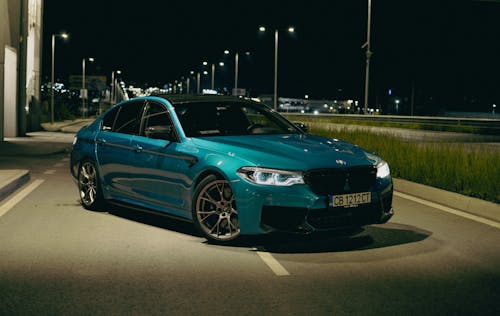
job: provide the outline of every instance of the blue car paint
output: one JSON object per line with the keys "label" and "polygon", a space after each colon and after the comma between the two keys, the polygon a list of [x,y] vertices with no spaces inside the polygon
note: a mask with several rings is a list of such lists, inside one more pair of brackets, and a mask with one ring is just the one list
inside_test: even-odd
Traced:
{"label": "blue car paint", "polygon": [[[329,206],[327,197],[315,195],[306,183],[285,187],[277,187],[254,184],[240,177],[237,172],[243,166],[258,166],[270,168],[301,171],[322,168],[346,168],[363,165],[376,165],[381,159],[355,145],[338,140],[306,134],[222,136],[190,138],[185,135],[173,106],[165,98],[151,97],[133,99],[146,101],[151,100],[164,105],[169,111],[179,137],[179,142],[172,142],[133,135],[121,135],[117,133],[100,130],[101,121],[105,113],[88,126],[79,131],[71,155],[71,169],[73,176],[77,177],[78,164],[85,158],[96,162],[105,199],[113,199],[192,220],[193,195],[197,183],[208,173],[217,173],[230,182],[236,198],[241,234],[257,234],[266,233],[270,229],[261,225],[261,213],[263,206],[297,207],[311,209],[323,209]],[[378,179],[372,189],[372,205],[380,204],[380,194],[392,194],[392,179],[389,177]],[[103,148],[107,146],[102,143],[103,134],[110,139],[118,140],[123,147]],[[141,150],[133,149],[140,145]]]}

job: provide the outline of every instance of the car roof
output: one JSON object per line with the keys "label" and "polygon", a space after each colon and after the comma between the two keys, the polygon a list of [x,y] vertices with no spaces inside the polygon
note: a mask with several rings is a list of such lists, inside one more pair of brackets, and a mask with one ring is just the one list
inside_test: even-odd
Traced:
{"label": "car roof", "polygon": [[168,101],[173,105],[185,103],[209,102],[246,102],[250,101],[250,99],[231,96],[217,95],[189,95],[183,94],[185,95],[165,94],[153,94],[155,95],[150,95],[155,97],[162,98]]}

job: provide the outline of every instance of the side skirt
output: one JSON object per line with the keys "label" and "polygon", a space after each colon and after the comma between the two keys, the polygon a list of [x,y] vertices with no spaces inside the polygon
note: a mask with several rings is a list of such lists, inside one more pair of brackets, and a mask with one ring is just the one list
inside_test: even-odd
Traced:
{"label": "side skirt", "polygon": [[193,223],[193,221],[189,219],[182,217],[165,213],[147,208],[143,207],[141,207],[127,203],[115,200],[107,200],[107,202],[113,205],[129,209],[132,209],[141,212],[149,213],[149,214],[162,216],[168,218],[176,220],[185,221],[183,222]]}

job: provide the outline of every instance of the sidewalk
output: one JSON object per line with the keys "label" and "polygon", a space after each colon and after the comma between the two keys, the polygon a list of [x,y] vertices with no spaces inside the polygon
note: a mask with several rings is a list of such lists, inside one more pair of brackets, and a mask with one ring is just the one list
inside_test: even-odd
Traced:
{"label": "sidewalk", "polygon": [[[58,153],[69,152],[74,134],[82,127],[92,122],[92,119],[58,122],[52,124],[48,123],[42,125],[47,131],[30,133],[25,137],[6,138],[4,142],[0,142],[0,157],[8,157],[25,156],[38,156],[49,155]],[[459,210],[500,222],[500,204],[490,202],[431,187],[401,179],[394,179],[394,186],[396,191]],[[16,190],[29,181],[30,177],[29,170],[23,170],[8,168],[2,164],[2,159],[0,159],[0,202]]]}
{"label": "sidewalk", "polygon": [[[0,142],[0,158],[14,159],[20,156],[27,157],[42,156],[63,153],[69,153],[74,134],[82,127],[93,121],[93,119],[80,119],[72,121],[55,122],[54,124],[47,123],[41,124],[45,131],[35,132],[28,133],[25,137],[4,138],[4,142]],[[4,159],[0,159],[0,202],[21,187],[30,180],[30,171],[25,169],[11,169],[5,166]]]}
{"label": "sidewalk", "polygon": [[50,123],[41,123],[42,127],[45,131],[54,132],[74,133],[78,132],[81,128],[89,124],[96,119],[94,118],[87,118],[87,119],[65,120],[65,121]]}

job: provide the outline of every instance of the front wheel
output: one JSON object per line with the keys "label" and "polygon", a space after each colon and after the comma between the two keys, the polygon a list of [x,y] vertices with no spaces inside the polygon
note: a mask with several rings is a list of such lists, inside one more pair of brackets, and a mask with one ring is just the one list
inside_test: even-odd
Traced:
{"label": "front wheel", "polygon": [[192,213],[194,222],[197,228],[209,241],[217,243],[227,243],[234,240],[240,236],[240,231],[238,213],[236,206],[234,194],[227,180],[217,178],[213,174],[202,180],[196,188],[194,198],[194,205]]}
{"label": "front wheel", "polygon": [[101,189],[101,185],[99,179],[97,169],[95,163],[89,160],[84,160],[80,165],[78,176],[78,183],[80,199],[81,203],[84,208],[91,210],[96,210],[104,205],[104,200]]}

